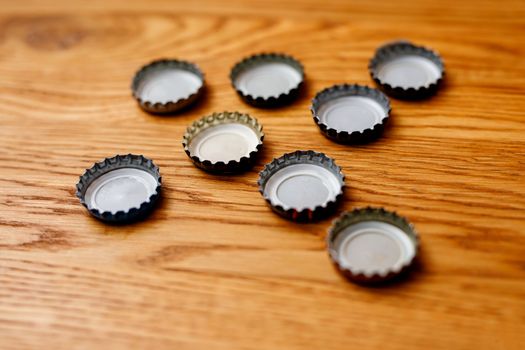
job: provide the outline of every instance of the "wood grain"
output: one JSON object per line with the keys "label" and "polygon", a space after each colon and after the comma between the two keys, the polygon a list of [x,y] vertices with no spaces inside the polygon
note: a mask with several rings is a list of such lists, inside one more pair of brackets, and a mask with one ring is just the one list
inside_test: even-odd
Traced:
{"label": "wood grain", "polygon": [[[115,0],[86,1],[1,1],[0,6],[0,349],[448,349],[525,349],[525,135],[525,48],[525,3],[521,1],[300,1],[283,3],[277,0],[179,1],[120,2]],[[274,157],[296,149],[316,149],[334,157],[347,175],[348,190],[339,212],[364,205],[384,206],[409,217],[422,236],[421,264],[408,281],[381,289],[364,288],[346,282],[331,267],[322,242],[331,220],[306,225],[294,224],[272,214],[256,190],[257,171]],[[334,144],[320,134],[309,113],[309,99],[320,89],[341,82],[371,84],[366,67],[373,50],[384,41],[404,37],[437,49],[445,59],[448,74],[444,88],[432,99],[418,104],[393,100],[392,124],[381,140],[367,146],[351,147]],[[162,204],[147,221],[124,227],[107,226],[90,217],[73,194],[78,176],[95,161],[121,152],[150,156],[161,168],[165,187]],[[264,151],[253,170],[237,177],[210,176],[194,167],[181,148],[181,137],[188,123],[202,115],[226,109],[247,112],[258,118],[267,133]],[[189,112],[173,117],[155,117],[141,111],[130,96],[129,85],[133,73],[141,64],[160,57],[177,57],[197,62],[205,72],[209,89],[205,100]],[[243,56],[262,51],[284,51],[303,61],[308,78],[306,91],[296,104],[277,110],[257,110],[242,103],[228,83],[229,68]]]}

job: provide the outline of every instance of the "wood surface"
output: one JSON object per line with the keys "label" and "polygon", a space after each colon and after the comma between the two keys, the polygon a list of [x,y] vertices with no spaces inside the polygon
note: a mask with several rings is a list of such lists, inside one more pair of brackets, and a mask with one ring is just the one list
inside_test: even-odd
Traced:
{"label": "wood surface", "polygon": [[[280,0],[174,1],[0,1],[0,317],[0,349],[525,349],[525,58],[525,1],[300,1],[284,3]],[[313,224],[297,224],[279,218],[266,205],[255,186],[259,170],[272,158],[297,149],[315,149],[335,158],[347,177],[347,190],[338,213],[358,206],[383,206],[410,218],[422,237],[421,263],[408,280],[383,288],[363,288],[347,282],[330,265],[323,240],[332,218]],[[387,40],[405,38],[438,50],[446,61],[446,86],[432,99],[418,103],[392,100],[392,124],[381,139],[369,145],[353,147],[334,144],[320,134],[308,110],[314,92],[333,84],[346,82],[373,85],[366,67],[375,48]],[[162,204],[147,221],[127,226],[108,226],[91,217],[74,195],[78,176],[94,162],[119,153],[143,153],[160,165],[164,188]],[[187,125],[203,115],[224,110],[247,112],[259,119],[267,133],[263,152],[252,171],[236,176],[213,176],[196,169],[183,151],[180,140]],[[308,79],[304,94],[293,105],[277,110],[256,110],[239,101],[227,78],[232,65],[246,55],[263,51],[283,51],[303,61]],[[140,110],[130,95],[129,83],[138,66],[160,57],[181,58],[197,62],[206,73],[208,92],[202,103],[180,115],[169,117],[152,116]]]}

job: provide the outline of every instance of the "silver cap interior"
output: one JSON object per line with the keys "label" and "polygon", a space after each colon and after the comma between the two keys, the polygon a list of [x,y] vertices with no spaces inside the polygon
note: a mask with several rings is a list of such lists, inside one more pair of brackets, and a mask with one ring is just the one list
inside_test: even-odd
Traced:
{"label": "silver cap interior", "polygon": [[232,160],[239,161],[244,156],[248,157],[252,151],[256,150],[260,140],[254,130],[244,124],[238,123],[225,123],[209,127],[203,130],[194,137],[188,146],[191,156],[196,156],[203,160],[208,160],[214,163],[221,161],[227,163]]}
{"label": "silver cap interior", "polygon": [[269,178],[264,188],[264,195],[271,200],[272,205],[281,205],[285,210],[294,209],[300,211],[304,209],[315,209],[316,206],[321,206],[330,201],[334,201],[341,189],[341,184],[336,176],[331,172],[323,167],[313,164],[292,164],[278,171]]}
{"label": "silver cap interior", "polygon": [[265,98],[274,97],[278,97],[280,94],[287,93],[298,86],[302,80],[302,75],[297,69],[290,65],[282,62],[262,62],[258,64],[247,68],[238,74],[234,79],[234,84],[236,88],[246,95],[250,95],[254,97],[261,97]]}
{"label": "silver cap interior", "polygon": [[379,66],[377,76],[381,81],[394,87],[411,88],[428,87],[431,83],[435,83],[442,75],[441,69],[430,59],[417,55],[403,55],[384,62]]}
{"label": "silver cap interior", "polygon": [[154,194],[158,184],[154,176],[145,170],[134,168],[122,168],[113,170],[104,174],[93,181],[88,187],[84,196],[85,201],[89,209],[96,209],[100,212],[110,212],[114,214],[119,211],[128,211],[133,208],[139,208],[141,204],[148,201],[150,196]]}
{"label": "silver cap interior", "polygon": [[412,260],[416,253],[416,248],[414,243],[406,233],[396,226],[385,222],[377,221],[365,221],[348,226],[338,234],[332,248],[337,252],[338,263],[343,267],[355,272],[362,272],[369,275],[376,273],[383,274],[392,270],[397,271],[406,263]]}
{"label": "silver cap interior", "polygon": [[190,71],[175,67],[160,67],[147,72],[140,82],[137,89],[137,95],[144,101],[148,101],[152,103],[160,103],[164,104],[169,102],[173,102],[187,98],[198,91],[202,87],[203,83],[202,79],[196,74]]}
{"label": "silver cap interior", "polygon": [[344,96],[329,100],[320,105],[317,115],[320,121],[329,127],[338,131],[355,132],[361,132],[367,129],[372,128],[377,124],[381,123],[383,119],[387,117],[387,112],[378,102],[371,98],[364,96]]}

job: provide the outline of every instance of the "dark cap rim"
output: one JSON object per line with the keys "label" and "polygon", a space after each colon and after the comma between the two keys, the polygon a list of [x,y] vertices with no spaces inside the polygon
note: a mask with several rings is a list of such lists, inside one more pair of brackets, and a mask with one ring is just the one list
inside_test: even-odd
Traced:
{"label": "dark cap rim", "polygon": [[[87,169],[79,178],[76,188],[76,195],[79,199],[81,204],[95,217],[104,221],[113,222],[125,222],[132,221],[148,211],[152,208],[160,196],[162,180],[159,167],[154,164],[153,161],[141,155],[128,154],[126,155],[117,155],[103,160],[94,164],[91,168]],[[157,183],[154,193],[144,202],[137,208],[131,208],[125,211],[121,210],[114,213],[107,211],[102,212],[95,208],[89,208],[84,197],[86,191],[90,184],[99,177],[113,170],[124,168],[134,168],[146,171],[154,177]]]}
{"label": "dark cap rim", "polygon": [[[399,215],[394,211],[389,211],[383,208],[373,207],[366,207],[364,208],[356,208],[349,212],[346,212],[332,222],[332,226],[328,229],[328,234],[326,238],[326,245],[329,256],[334,265],[346,278],[359,283],[375,283],[390,280],[406,271],[412,266],[418,255],[420,244],[420,238],[413,224],[408,221],[405,217]],[[414,256],[396,268],[390,268],[383,271],[376,271],[371,273],[358,269],[349,268],[340,264],[338,255],[333,245],[340,232],[350,225],[367,221],[381,221],[396,226],[408,236],[414,245]]]}
{"label": "dark cap rim", "polygon": [[[426,47],[417,45],[405,40],[401,40],[384,44],[376,50],[374,55],[371,59],[368,66],[369,72],[372,78],[377,85],[388,94],[399,98],[412,99],[417,99],[427,97],[435,93],[445,77],[445,68],[443,59],[438,52]],[[381,64],[393,58],[408,54],[417,55],[428,59],[434,63],[438,68],[440,72],[440,76],[437,80],[423,86],[405,88],[400,86],[393,86],[381,80],[378,75],[378,69]]]}
{"label": "dark cap rim", "polygon": [[[324,135],[337,142],[344,143],[360,143],[369,141],[379,136],[390,118],[391,108],[390,101],[387,96],[378,90],[364,85],[354,84],[339,84],[324,89],[317,93],[311,102],[310,110],[314,120]],[[375,124],[372,128],[367,128],[361,131],[341,131],[331,127],[325,123],[321,121],[318,115],[319,108],[326,102],[344,96],[362,96],[372,99],[381,105],[385,111],[385,115],[380,122]]]}
{"label": "dark cap rim", "polygon": [[[220,173],[225,173],[236,172],[245,169],[253,160],[262,148],[265,135],[263,131],[263,126],[259,123],[257,119],[246,113],[222,111],[224,112],[215,112],[209,115],[204,116],[199,119],[194,121],[187,129],[183,137],[182,144],[185,152],[188,156],[198,167],[211,172]],[[231,160],[227,162],[221,161],[214,162],[209,160],[203,159],[191,153],[189,145],[194,137],[202,131],[210,127],[225,123],[236,123],[248,126],[254,131],[258,138],[258,143],[255,149],[246,156],[241,157],[240,160]]]}
{"label": "dark cap rim", "polygon": [[[155,113],[168,113],[175,112],[191,104],[196,101],[198,97],[202,94],[205,87],[205,79],[203,71],[194,63],[188,61],[175,59],[157,59],[141,67],[134,75],[131,85],[132,95],[139,104],[141,108],[148,112]],[[196,75],[201,80],[201,84],[197,91],[179,99],[163,103],[159,102],[154,102],[142,99],[138,94],[137,90],[140,82],[146,77],[149,72],[164,66],[165,67],[173,67],[188,71]]]}
{"label": "dark cap rim", "polygon": [[[235,64],[230,71],[230,81],[232,86],[238,94],[243,100],[252,105],[258,107],[273,107],[288,103],[294,96],[297,96],[299,91],[302,87],[304,85],[305,75],[304,67],[299,60],[290,55],[282,53],[260,53],[258,54],[254,54],[243,59]],[[264,97],[260,96],[255,96],[251,94],[246,94],[236,87],[235,81],[236,77],[247,68],[265,62],[280,62],[288,64],[299,72],[302,80],[296,86],[289,89],[288,91],[281,93],[277,96]]]}
{"label": "dark cap rim", "polygon": [[[287,153],[278,158],[274,158],[271,162],[266,164],[260,173],[257,183],[259,191],[269,206],[275,211],[284,217],[296,221],[312,221],[321,218],[331,210],[341,199],[343,195],[345,186],[345,176],[342,171],[342,168],[335,163],[335,160],[322,153],[311,150],[298,150],[294,152]],[[271,198],[266,195],[264,191],[268,180],[272,176],[278,171],[289,165],[295,164],[313,164],[322,166],[333,173],[339,181],[341,185],[338,192],[334,198],[327,201],[321,205],[317,205],[314,209],[304,208],[300,211],[295,208],[290,208],[286,209],[281,205],[273,202]]]}

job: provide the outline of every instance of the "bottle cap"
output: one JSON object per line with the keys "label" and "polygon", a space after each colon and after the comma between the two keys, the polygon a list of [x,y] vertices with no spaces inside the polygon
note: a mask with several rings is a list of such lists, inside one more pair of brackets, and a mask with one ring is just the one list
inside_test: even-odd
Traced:
{"label": "bottle cap", "polygon": [[353,281],[360,283],[372,283],[390,280],[404,272],[413,264],[418,252],[419,240],[414,228],[406,219],[382,208],[367,207],[347,212],[335,220],[327,235],[327,246],[330,258],[334,264],[343,275]]}
{"label": "bottle cap", "polygon": [[300,62],[288,55],[273,53],[264,53],[251,56],[242,60],[233,67],[230,74],[232,85],[242,99],[247,103],[257,107],[265,108],[281,106],[290,102],[298,96],[304,81],[304,69]]}
{"label": "bottle cap", "polygon": [[376,50],[375,54],[369,64],[369,72],[373,79],[384,92],[391,96],[402,99],[420,99],[428,97],[436,92],[443,79],[445,72],[444,65],[442,60],[438,53],[424,47],[415,45],[407,41],[399,41],[388,43]]}
{"label": "bottle cap", "polygon": [[264,169],[260,172],[258,181],[259,191],[272,209],[283,217],[296,221],[311,221],[319,219],[332,212],[343,194],[344,186],[344,176],[340,167],[335,164],[334,160],[321,153],[310,151],[297,151],[284,155],[265,165]]}
{"label": "bottle cap", "polygon": [[125,223],[138,220],[151,211],[160,196],[161,186],[161,178],[158,167],[150,160],[140,155],[128,154],[107,158],[100,162],[96,163],[81,176],[76,186],[76,195],[92,215],[103,221],[117,223]]}
{"label": "bottle cap", "polygon": [[188,127],[182,142],[186,154],[192,159],[196,166],[210,172],[221,173],[234,173],[248,169],[252,164],[263,144],[264,135],[262,127],[254,117],[237,112],[222,112],[203,117]]}
{"label": "bottle cap", "polygon": [[325,89],[318,93],[312,101],[311,111],[315,122],[319,127],[324,135],[337,142],[344,143],[360,143],[367,142],[379,136],[383,130],[389,118],[391,109],[389,100],[385,95],[378,90],[366,86],[345,84],[343,85],[336,85]]}
{"label": "bottle cap", "polygon": [[204,90],[204,75],[200,69],[194,64],[186,61],[171,59],[160,59],[152,62],[142,67],[134,76],[131,87],[133,96],[138,102],[141,108],[148,112],[160,114],[176,112],[194,103],[202,94]]}

